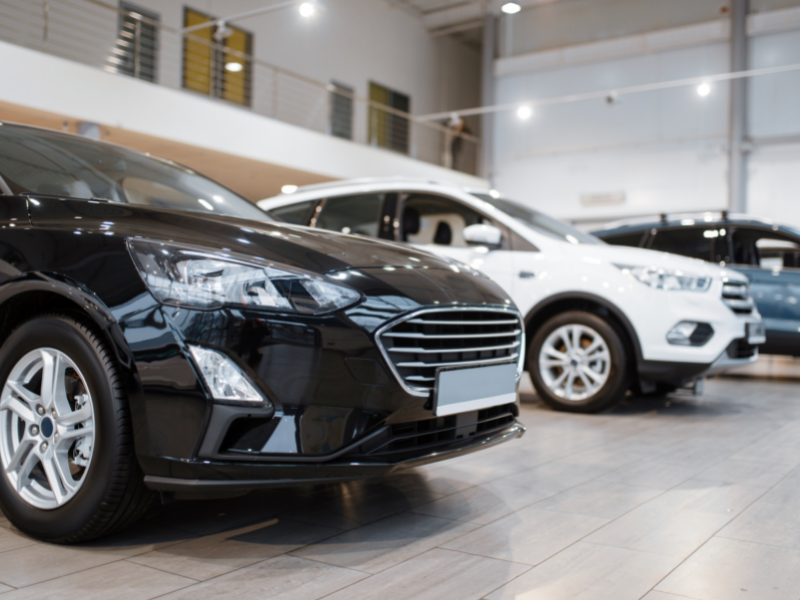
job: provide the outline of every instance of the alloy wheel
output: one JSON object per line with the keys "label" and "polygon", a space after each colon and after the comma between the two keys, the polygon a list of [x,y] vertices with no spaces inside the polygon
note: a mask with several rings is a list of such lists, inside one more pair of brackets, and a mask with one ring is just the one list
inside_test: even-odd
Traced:
{"label": "alloy wheel", "polygon": [[75,363],[64,352],[51,348],[40,348],[26,354],[13,367],[0,396],[0,460],[6,476],[16,493],[29,504],[40,509],[53,509],[63,505],[73,498],[82,485],[91,462],[94,446],[94,407],[86,380]]}
{"label": "alloy wheel", "polygon": [[593,396],[605,385],[611,370],[611,357],[606,341],[597,331],[585,325],[577,324],[568,324],[558,328],[549,335],[542,346],[539,355],[539,368],[543,382],[554,394],[568,401],[582,401]]}

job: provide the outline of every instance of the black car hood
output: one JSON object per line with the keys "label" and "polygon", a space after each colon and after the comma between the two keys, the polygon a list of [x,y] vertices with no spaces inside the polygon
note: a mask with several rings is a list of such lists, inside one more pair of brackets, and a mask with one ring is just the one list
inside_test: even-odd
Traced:
{"label": "black car hood", "polygon": [[438,269],[452,269],[457,263],[408,246],[387,241],[265,221],[257,221],[204,213],[163,209],[98,201],[77,200],[35,196],[28,201],[32,225],[39,227],[71,230],[78,234],[101,234],[118,238],[141,237],[156,240],[188,243],[272,260],[318,273],[327,273],[356,268],[385,267]]}

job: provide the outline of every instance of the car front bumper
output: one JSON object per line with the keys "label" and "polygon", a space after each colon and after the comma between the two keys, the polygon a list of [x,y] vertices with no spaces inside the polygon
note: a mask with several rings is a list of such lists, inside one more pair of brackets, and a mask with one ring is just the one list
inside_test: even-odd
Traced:
{"label": "car front bumper", "polygon": [[[137,457],[151,487],[170,491],[163,486],[204,487],[192,481],[210,481],[210,487],[247,488],[285,483],[349,479],[383,474],[472,452],[518,437],[525,429],[515,421],[519,413],[516,403],[442,417],[434,416],[430,398],[409,394],[390,370],[376,342],[376,333],[384,324],[417,309],[456,305],[472,310],[516,310],[502,299],[492,282],[483,278],[459,280],[458,301],[453,300],[452,272],[426,270],[424,277],[414,277],[404,270],[397,274],[387,271],[376,278],[367,274],[353,278],[366,298],[361,304],[329,315],[308,316],[229,308],[205,311],[160,305],[151,298],[142,297],[137,310],[119,321],[124,340],[129,347],[136,373],[129,388]],[[229,356],[261,391],[268,402],[232,402],[212,400],[187,348],[189,344],[210,347]],[[409,282],[416,286],[405,292]]]}
{"label": "car front bumper", "polygon": [[477,436],[441,447],[420,456],[387,462],[363,462],[345,457],[335,458],[323,463],[293,462],[250,463],[213,461],[171,461],[171,476],[149,475],[145,476],[145,483],[151,490],[193,496],[225,495],[256,489],[305,484],[331,483],[392,474],[431,463],[462,456],[521,437],[527,429],[520,423],[515,421],[507,427],[488,435]]}

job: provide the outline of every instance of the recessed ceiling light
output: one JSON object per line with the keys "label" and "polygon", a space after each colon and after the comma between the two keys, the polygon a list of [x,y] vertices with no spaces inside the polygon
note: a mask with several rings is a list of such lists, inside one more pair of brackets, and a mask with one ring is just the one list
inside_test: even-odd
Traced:
{"label": "recessed ceiling light", "polygon": [[299,12],[302,17],[307,18],[313,16],[316,12],[316,7],[312,4],[308,2],[303,2],[299,7]]}
{"label": "recessed ceiling light", "polygon": [[289,184],[282,186],[281,191],[282,193],[287,194],[291,194],[297,191],[298,187],[297,185],[292,184]]}
{"label": "recessed ceiling light", "polygon": [[510,14],[516,14],[521,10],[521,6],[515,2],[509,2],[502,5],[501,9],[503,13]]}
{"label": "recessed ceiling light", "polygon": [[531,107],[527,105],[521,105],[517,110],[517,115],[519,119],[523,120],[527,120],[531,118],[533,111]]}
{"label": "recessed ceiling light", "polygon": [[711,85],[706,82],[702,82],[697,88],[697,92],[699,96],[704,97],[708,96],[711,91]]}
{"label": "recessed ceiling light", "polygon": [[235,62],[229,62],[225,64],[225,69],[230,72],[237,73],[235,72],[240,72],[243,70],[243,66],[241,63]]}

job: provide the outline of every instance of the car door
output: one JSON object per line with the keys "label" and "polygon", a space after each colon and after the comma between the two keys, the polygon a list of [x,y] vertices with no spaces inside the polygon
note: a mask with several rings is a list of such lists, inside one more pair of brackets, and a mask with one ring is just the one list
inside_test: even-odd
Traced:
{"label": "car door", "polygon": [[750,279],[753,296],[764,321],[767,331],[767,344],[763,351],[767,353],[800,354],[800,239],[796,239],[773,230],[742,226],[736,226],[731,233],[731,248],[733,256],[732,268],[744,274]]}
{"label": "car door", "polygon": [[[438,254],[450,257],[465,263],[487,274],[509,293],[509,299],[513,296],[516,279],[514,259],[510,247],[511,235],[507,228],[462,202],[450,197],[433,194],[413,192],[401,194],[398,213],[398,239]],[[464,240],[463,232],[466,227],[482,223],[490,224],[499,228],[504,233],[500,248],[490,248],[483,246],[470,245]]]}

